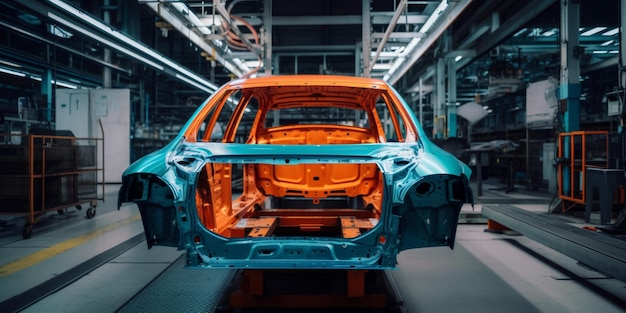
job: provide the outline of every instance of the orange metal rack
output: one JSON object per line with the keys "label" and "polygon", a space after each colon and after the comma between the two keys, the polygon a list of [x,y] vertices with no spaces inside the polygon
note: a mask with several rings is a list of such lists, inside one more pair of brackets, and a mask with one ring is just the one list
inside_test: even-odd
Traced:
{"label": "orange metal rack", "polygon": [[[600,168],[608,168],[608,131],[576,131],[572,132],[564,133],[559,134],[558,151],[558,184],[559,196],[562,201],[562,213],[577,205],[585,205],[586,197],[585,193],[586,187],[586,170],[591,167]],[[567,175],[568,179],[564,179],[565,175]]]}
{"label": "orange metal rack", "polygon": [[[4,199],[0,211],[0,215],[24,216],[26,220],[22,233],[24,239],[30,238],[33,226],[48,212],[55,211],[62,215],[70,206],[82,209],[81,204],[88,203],[89,207],[86,211],[86,218],[95,217],[97,201],[103,199],[104,187],[101,183],[102,191],[98,192],[98,176],[103,177],[103,168],[98,168],[97,155],[98,147],[102,145],[103,139],[79,138],[68,136],[34,135],[20,135],[22,140],[15,140],[20,144],[12,144],[0,145],[0,198]],[[0,134],[0,136],[15,136],[17,135]]]}

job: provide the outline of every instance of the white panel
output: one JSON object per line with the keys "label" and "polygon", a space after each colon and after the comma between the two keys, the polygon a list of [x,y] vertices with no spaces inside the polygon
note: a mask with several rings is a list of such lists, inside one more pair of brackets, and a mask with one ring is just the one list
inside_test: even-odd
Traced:
{"label": "white panel", "polygon": [[557,103],[555,94],[556,82],[550,79],[529,84],[529,85],[526,91],[526,124],[547,123],[551,123],[553,119]]}
{"label": "white panel", "polygon": [[76,137],[87,138],[90,136],[89,131],[89,103],[88,90],[79,90],[57,89],[56,92],[56,96],[55,121],[57,130],[70,130]]}
{"label": "white panel", "polygon": [[[93,138],[103,138],[103,134],[100,126],[100,122],[104,131],[104,181],[107,183],[120,183],[123,171],[129,166],[130,162],[130,93],[128,89],[100,89],[91,91],[90,97],[91,101],[91,133]],[[98,166],[102,167],[102,152],[99,146]]]}

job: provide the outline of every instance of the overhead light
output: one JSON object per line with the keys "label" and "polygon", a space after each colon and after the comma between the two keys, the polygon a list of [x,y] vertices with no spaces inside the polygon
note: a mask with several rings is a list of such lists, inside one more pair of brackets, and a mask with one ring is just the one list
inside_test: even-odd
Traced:
{"label": "overhead light", "polygon": [[68,39],[66,38],[70,38],[74,35],[72,33],[60,28],[57,25],[51,24],[49,26],[49,32],[54,35],[61,38]]}
{"label": "overhead light", "polygon": [[605,30],[608,27],[595,27],[582,33],[580,36],[590,36]]}
{"label": "overhead light", "polygon": [[27,75],[24,73],[20,72],[9,69],[3,68],[0,67],[0,72],[16,76],[20,77],[24,77]]}
{"label": "overhead light", "polygon": [[260,61],[256,60],[252,60],[250,61],[244,61],[243,63],[249,68],[255,68],[259,66],[260,65]]}
{"label": "overhead light", "polygon": [[455,60],[455,62],[461,61],[460,60],[464,57],[460,55],[459,55],[457,56],[456,56],[454,60]]}
{"label": "overhead light", "polygon": [[377,63],[373,65],[372,69],[375,70],[388,70],[392,68],[392,64],[390,63]]}
{"label": "overhead light", "polygon": [[212,34],[211,30],[208,27],[204,26],[200,26],[203,25],[196,15],[192,12],[190,10],[184,3],[180,2],[175,2],[171,5],[183,14],[183,15],[187,16],[186,17],[192,25],[198,29],[203,35],[208,35]]}
{"label": "overhead light", "polygon": [[57,86],[65,87],[71,89],[77,89],[78,87],[78,86],[64,82],[63,82],[52,80],[51,83]]}
{"label": "overhead light", "polygon": [[614,28],[602,34],[604,36],[612,36],[618,33],[619,32],[619,28]]}
{"label": "overhead light", "polygon": [[216,15],[212,15],[200,18],[199,19],[202,25],[222,26],[222,19],[220,16]]}
{"label": "overhead light", "polygon": [[[216,91],[218,87],[201,76],[194,73],[186,69],[169,59],[141,44],[134,39],[127,36],[115,30],[109,26],[83,13],[72,6],[60,0],[49,0],[54,4],[67,12],[97,28],[115,37],[125,43],[139,50],[143,53],[171,67],[177,71],[186,75],[193,80],[207,87],[201,90],[211,90],[209,93]],[[113,43],[103,38],[85,30],[49,12],[48,16],[89,36],[110,46],[119,51],[145,63],[163,72],[163,66],[155,63],[139,55]]]}
{"label": "overhead light", "polygon": [[53,19],[80,32],[81,33],[117,50],[138,60],[143,62],[157,69],[162,71],[163,67],[129,50],[117,45],[110,41],[78,26],[50,12],[49,11],[48,16]]}
{"label": "overhead light", "polygon": [[592,54],[605,54],[609,52],[607,51],[605,51],[597,50],[592,52],[594,53]]}
{"label": "overhead light", "polygon": [[607,41],[601,44],[601,46],[607,46],[613,43],[614,41],[615,40],[611,40]]}
{"label": "overhead light", "polygon": [[21,66],[21,65],[11,62],[3,60],[0,60],[0,63],[3,64],[14,67],[20,68]]}
{"label": "overhead light", "polygon": [[513,36],[516,37],[520,36],[527,31],[527,28],[522,28],[522,29],[515,33]]}
{"label": "overhead light", "polygon": [[555,28],[552,29],[547,31],[542,34],[542,36],[547,37],[553,36],[555,33],[556,35],[557,29]]}

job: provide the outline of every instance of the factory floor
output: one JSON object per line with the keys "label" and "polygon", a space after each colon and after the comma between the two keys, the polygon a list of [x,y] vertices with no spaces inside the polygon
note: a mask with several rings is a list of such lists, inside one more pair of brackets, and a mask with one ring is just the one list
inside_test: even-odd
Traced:
{"label": "factory floor", "polygon": [[[85,212],[70,208],[63,214],[49,213],[36,224],[29,239],[22,239],[23,217],[0,216],[0,312],[231,312],[290,312],[285,310],[231,308],[223,300],[231,281],[237,277],[236,270],[193,270],[184,268],[184,253],[173,248],[155,247],[148,251],[143,236],[143,229],[137,208],[129,203],[117,211],[117,192],[120,185],[106,184],[104,201],[98,203],[96,217],[85,219]],[[399,253],[397,269],[385,271],[390,304],[387,308],[371,310],[373,312],[624,312],[626,307],[626,283],[594,270],[550,248],[512,231],[495,232],[487,230],[486,219],[480,215],[482,206],[487,203],[508,203],[532,212],[545,213],[554,202],[554,195],[540,192],[526,192],[523,187],[509,193],[502,191],[498,183],[483,182],[483,195],[476,197],[476,205],[463,207],[454,250],[445,247],[408,250]],[[566,217],[574,223],[585,224],[574,213]],[[371,312],[361,309],[353,312]]]}

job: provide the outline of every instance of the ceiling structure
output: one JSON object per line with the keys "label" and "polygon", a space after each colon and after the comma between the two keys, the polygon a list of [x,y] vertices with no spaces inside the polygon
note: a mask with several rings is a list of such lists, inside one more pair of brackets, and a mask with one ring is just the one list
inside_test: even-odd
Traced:
{"label": "ceiling structure", "polygon": [[[53,79],[60,86],[96,88],[102,86],[102,72],[111,71],[113,87],[130,87],[145,107],[152,100],[158,107],[149,113],[164,116],[158,108],[170,108],[181,111],[180,121],[188,117],[181,106],[193,107],[220,85],[234,78],[258,75],[307,73],[338,74],[378,77],[391,83],[413,103],[420,89],[425,97],[434,90],[435,63],[441,58],[452,59],[456,63],[457,101],[462,104],[498,88],[490,78],[495,71],[506,71],[521,84],[559,75],[560,50],[559,37],[560,2],[555,0],[505,1],[465,0],[392,1],[386,0],[264,0],[205,1],[141,0],[133,1],[111,0],[94,1],[23,0],[19,1],[1,1],[0,70],[13,76],[2,75],[2,84],[9,86],[20,80],[23,87],[43,79],[44,69],[53,66]],[[617,65],[619,46],[619,2],[613,0],[581,1],[580,36],[582,73]]]}
{"label": "ceiling structure", "polygon": [[[156,24],[162,32],[177,31],[199,46],[208,56],[231,70],[233,77],[278,74],[316,73],[367,76],[384,79],[406,92],[418,92],[418,78],[431,78],[434,73],[434,59],[443,56],[455,58],[458,69],[482,67],[484,71],[493,66],[490,62],[497,58],[503,60],[520,59],[515,66],[519,68],[525,65],[521,60],[522,54],[528,63],[536,62],[536,58],[549,60],[548,55],[558,56],[559,42],[559,2],[554,0],[516,1],[431,0],[425,1],[346,0],[342,1],[235,0],[223,3],[219,1],[168,1],[138,0],[142,5],[150,9],[160,19]],[[602,1],[607,5],[594,4],[593,8],[585,6],[580,30],[582,47],[586,49],[584,65],[613,63],[617,61],[618,41],[617,16],[611,18],[602,13],[613,9],[618,12],[617,1]],[[460,98],[466,101],[482,90],[460,90]],[[461,80],[475,81],[475,75],[464,75]],[[433,86],[421,86],[429,93]],[[558,59],[554,59],[551,67],[558,66]],[[528,26],[535,19],[535,25]]]}

